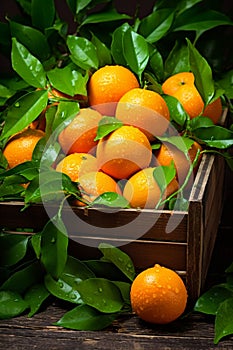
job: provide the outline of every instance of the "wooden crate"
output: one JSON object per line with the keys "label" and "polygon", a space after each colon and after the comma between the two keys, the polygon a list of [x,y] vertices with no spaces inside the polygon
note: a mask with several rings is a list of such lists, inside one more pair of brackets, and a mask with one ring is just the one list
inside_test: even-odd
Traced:
{"label": "wooden crate", "polygon": [[[100,257],[100,253],[97,248],[99,242],[106,242],[120,246],[121,249],[130,255],[137,269],[141,270],[159,263],[175,270],[182,276],[187,286],[190,302],[194,302],[199,295],[203,287],[210,261],[221,216],[223,196],[223,188],[225,163],[221,156],[204,154],[197,173],[195,179],[190,196],[190,203],[188,211],[183,212],[163,210],[140,210],[132,209],[110,210],[88,209],[65,206],[62,213],[70,238],[70,249],[79,259],[88,259]],[[33,205],[22,211],[24,204],[20,202],[1,202],[0,207],[0,226],[10,231],[21,227],[40,231],[48,220],[48,214],[43,205]],[[57,207],[49,206],[50,217],[57,212]],[[167,228],[172,219],[171,232],[167,233]],[[133,223],[129,230],[128,223]],[[122,229],[125,225],[126,229]]]}

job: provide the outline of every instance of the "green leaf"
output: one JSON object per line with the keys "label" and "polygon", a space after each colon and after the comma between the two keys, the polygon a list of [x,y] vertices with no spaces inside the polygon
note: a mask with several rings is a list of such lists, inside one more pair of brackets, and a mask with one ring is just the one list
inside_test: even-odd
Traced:
{"label": "green leaf", "polygon": [[91,204],[93,206],[97,205],[101,205],[116,208],[129,208],[129,203],[124,197],[120,195],[115,192],[105,192],[97,197]]}
{"label": "green leaf", "polygon": [[123,299],[125,304],[131,305],[130,295],[131,285],[131,284],[126,282],[120,281],[114,281],[114,283],[119,289],[121,293]]}
{"label": "green leaf", "polygon": [[[21,197],[20,193],[21,194],[24,190],[24,189],[21,185],[21,184],[26,182],[24,178],[20,176],[14,175],[12,177],[13,179],[13,183],[8,183],[9,177],[3,181],[3,182],[0,186],[0,197],[1,199],[6,197],[7,198],[12,195],[18,197]],[[18,196],[17,195],[18,193]]]}
{"label": "green leaf", "polygon": [[32,246],[38,260],[40,258],[41,250],[41,232],[40,232],[38,233],[37,233],[31,236],[31,242]]}
{"label": "green leaf", "polygon": [[118,13],[113,7],[112,9],[98,13],[89,14],[86,18],[82,23],[81,25],[83,26],[87,24],[103,23],[108,22],[116,21],[121,20],[126,20],[131,18],[131,17],[125,14]]}
{"label": "green leaf", "polygon": [[17,75],[14,76],[5,78],[6,79],[0,79],[1,83],[7,87],[9,89],[13,91],[17,92],[22,90],[23,91],[28,89],[28,84]]}
{"label": "green leaf", "polygon": [[213,28],[223,25],[233,25],[233,23],[230,19],[230,18],[220,12],[212,10],[208,10],[204,11],[200,7],[200,12],[194,13],[192,9],[190,9],[178,16],[174,25],[173,32],[180,31],[187,31],[191,30],[196,31],[202,31],[204,32]]}
{"label": "green leaf", "polygon": [[120,65],[127,66],[127,64],[126,60],[124,56],[123,49],[123,39],[124,35],[126,32],[130,27],[128,23],[125,23],[119,27],[116,28],[112,35],[111,50],[112,55],[115,63]]}
{"label": "green leaf", "polygon": [[162,82],[164,75],[164,69],[163,62],[163,58],[159,51],[158,51],[156,47],[149,46],[149,57],[150,55],[149,62],[151,69],[152,67],[153,72],[160,82],[161,80]]}
{"label": "green leaf", "polygon": [[32,0],[31,8],[31,12],[32,22],[33,26],[43,31],[45,29],[53,25],[54,20],[56,11],[55,12],[54,0]]}
{"label": "green leaf", "polygon": [[135,269],[132,261],[130,257],[125,253],[119,249],[109,244],[105,243],[101,243],[99,246],[99,250],[102,252],[104,259],[113,263],[130,281],[133,281],[135,277]]}
{"label": "green leaf", "polygon": [[10,276],[2,285],[0,289],[1,290],[10,290],[14,292],[20,293],[20,294],[25,292],[29,287],[41,281],[43,273],[39,262],[35,261],[18,271],[17,271]]}
{"label": "green leaf", "polygon": [[61,276],[67,282],[72,281],[72,283],[74,279],[75,283],[79,283],[82,279],[83,280],[90,278],[95,277],[95,275],[83,262],[78,259],[71,256],[68,256],[66,264],[63,272]]}
{"label": "green leaf", "polygon": [[5,121],[1,136],[0,135],[0,140],[7,138],[20,131],[27,127],[31,122],[35,120],[47,105],[48,96],[47,91],[43,90],[35,91],[28,93],[20,98],[10,106],[6,113]]}
{"label": "green leaf", "polygon": [[101,330],[105,328],[110,325],[114,320],[116,318],[116,314],[105,314],[101,313],[95,309],[87,305],[80,305],[71,310],[64,314],[62,318],[57,322],[54,325],[76,330],[81,330],[88,331],[86,330],[94,331]]}
{"label": "green leaf", "polygon": [[0,248],[1,246],[0,262],[1,266],[11,266],[15,264],[21,260],[25,255],[27,251],[29,236],[27,236],[16,234],[5,234],[7,235],[0,236]]}
{"label": "green leaf", "polygon": [[59,143],[57,142],[53,144],[47,144],[48,141],[44,138],[43,138],[38,141],[38,142],[35,147],[32,156],[32,161],[40,163],[39,166],[43,167],[48,166],[46,167],[52,166],[55,161],[56,160],[61,148]]}
{"label": "green leaf", "polygon": [[182,105],[175,97],[167,95],[164,95],[163,97],[169,109],[171,121],[172,119],[174,122],[182,127],[184,127],[185,124],[188,118],[188,116]]}
{"label": "green leaf", "polygon": [[0,291],[0,319],[8,319],[17,316],[21,314],[28,308],[27,304],[19,294],[11,291]]}
{"label": "green leaf", "polygon": [[188,211],[189,205],[189,201],[186,199],[182,197],[178,198],[171,198],[169,201],[169,210]]}
{"label": "green leaf", "polygon": [[143,75],[144,77],[145,82],[148,87],[148,90],[151,90],[156,92],[162,95],[163,93],[161,85],[157,80],[155,76],[152,73],[148,72],[145,71]]}
{"label": "green leaf", "polygon": [[7,87],[1,84],[0,85],[0,95],[1,97],[5,97],[7,99],[14,95],[15,94],[15,90],[11,90]]}
{"label": "green leaf", "polygon": [[182,72],[188,72],[190,69],[189,58],[188,47],[178,41],[176,41],[174,46],[170,52],[166,60],[165,61],[165,65],[164,69],[165,73],[165,79],[175,74]]}
{"label": "green leaf", "polygon": [[68,239],[66,228],[58,214],[57,214],[51,219],[50,219],[43,229],[41,235],[41,261],[45,268],[47,272],[51,274],[55,279],[59,277],[63,271],[66,264],[67,259],[67,255]]}
{"label": "green leaf", "polygon": [[218,309],[216,314],[215,325],[215,333],[214,344],[216,344],[224,337],[228,335],[233,334],[233,312],[232,314],[233,306],[233,297],[227,299],[222,303],[221,303]]}
{"label": "green leaf", "polygon": [[60,101],[57,109],[53,121],[51,121],[52,136],[49,140],[50,144],[51,143],[55,142],[52,140],[56,140],[59,134],[66,126],[70,124],[70,123],[79,112],[80,110],[79,104],[76,102],[66,102]]}
{"label": "green leaf", "polygon": [[43,284],[42,283],[40,284],[36,284],[31,287],[30,288],[26,293],[24,297],[25,302],[26,302],[30,309],[30,311],[28,315],[28,317],[32,317],[40,308],[43,302],[47,299],[50,294]]}
{"label": "green leaf", "polygon": [[96,36],[92,33],[92,37],[91,41],[96,48],[97,55],[99,63],[100,68],[101,67],[105,65],[108,65],[112,64],[112,59],[111,54],[109,50],[105,44]]}
{"label": "green leaf", "polygon": [[194,142],[194,140],[188,137],[184,136],[170,136],[168,137],[158,137],[159,140],[163,142],[167,142],[175,146],[176,147],[188,157],[189,160],[188,152]]}
{"label": "green leaf", "polygon": [[215,88],[214,83],[212,76],[212,72],[211,68],[206,60],[191,43],[187,38],[187,40],[189,53],[190,67],[190,68],[193,73],[195,77],[195,85],[201,96],[206,106],[209,103],[213,97],[215,92]]}
{"label": "green leaf", "polygon": [[102,278],[90,278],[83,281],[78,284],[77,288],[81,296],[84,303],[95,308],[96,309],[101,312],[108,313],[114,313],[120,311],[123,305],[123,300],[119,288],[112,282],[106,279]]}
{"label": "green leaf", "polygon": [[164,37],[170,28],[173,22],[174,16],[174,12],[171,11],[171,7],[167,9],[163,9],[153,12],[146,17],[141,20],[141,23],[139,27],[139,32],[142,36],[146,38],[147,42],[152,43],[152,44]]}
{"label": "green leaf", "polygon": [[192,131],[193,130],[197,129],[197,128],[213,126],[214,125],[213,121],[210,118],[202,116],[198,116],[188,121],[188,129]]}
{"label": "green leaf", "polygon": [[5,171],[1,173],[0,174],[0,179],[5,179],[14,175],[19,175],[24,177],[29,180],[31,180],[37,175],[39,170],[37,165],[33,162],[31,161],[27,161],[25,162],[20,164],[11,169]]}
{"label": "green leaf", "polygon": [[10,25],[12,37],[16,38],[18,43],[19,42],[28,50],[24,52],[28,51],[42,61],[47,60],[50,54],[50,48],[46,38],[44,34],[43,34],[38,30],[34,28],[24,25],[18,23],[13,21],[10,21]]}
{"label": "green leaf", "polygon": [[25,204],[32,203],[36,203],[53,201],[58,203],[60,201],[64,198],[66,194],[70,194],[74,195],[79,193],[78,187],[74,184],[68,176],[53,169],[43,171],[31,181],[25,192]]}
{"label": "green leaf", "polygon": [[211,288],[206,292],[199,297],[195,304],[194,309],[195,311],[207,314],[216,315],[216,314],[221,303],[227,299],[233,297],[233,292],[226,288],[227,287],[223,284],[221,285],[216,285]]}
{"label": "green leaf", "polygon": [[[79,0],[81,1],[76,1],[76,12],[75,10],[76,14],[77,14],[88,6],[92,1],[93,0]],[[69,1],[70,3],[70,0]]]}
{"label": "green leaf", "polygon": [[160,198],[162,199],[163,196],[169,184],[174,178],[176,174],[176,170],[173,160],[169,166],[159,166],[154,168],[153,172],[153,176],[159,187],[161,192]]}
{"label": "green leaf", "polygon": [[13,68],[19,75],[23,79],[30,85],[37,88],[46,88],[46,75],[43,66],[40,61],[27,50],[27,48],[17,41],[16,38],[12,38],[12,52],[11,59]]}
{"label": "green leaf", "polygon": [[72,303],[78,304],[82,304],[83,302],[80,295],[78,291],[77,290],[75,282],[71,284],[64,281],[62,277],[59,277],[56,281],[51,275],[47,274],[44,281],[46,287],[51,294],[60,299]]}
{"label": "green leaf", "polygon": [[47,75],[52,86],[56,88],[58,90],[62,92],[71,96],[78,94],[87,95],[86,86],[88,78],[88,73],[83,76],[81,71],[76,67],[72,64],[70,64],[63,68],[54,68],[54,69],[47,72]]}
{"label": "green leaf", "polygon": [[20,5],[24,11],[24,12],[30,16],[31,14],[31,0],[17,0]]}
{"label": "green leaf", "polygon": [[233,132],[224,127],[213,125],[209,125],[211,126],[197,128],[194,130],[192,130],[193,136],[199,140],[199,142],[203,142],[207,145],[211,147],[222,149],[224,149],[228,148],[233,145]]}
{"label": "green leaf", "polygon": [[70,57],[71,59],[75,64],[83,69],[98,69],[99,64],[96,49],[92,42],[87,39],[83,37],[76,37],[70,34],[67,38],[67,44],[71,54]]}
{"label": "green leaf", "polygon": [[125,33],[123,37],[123,50],[125,59],[127,62],[130,68],[134,73],[138,75],[140,80],[141,80],[141,76],[146,67],[149,60],[149,50],[148,45],[144,37],[134,32],[130,27]]}
{"label": "green leaf", "polygon": [[62,273],[57,281],[56,281],[48,274],[45,279],[46,288],[54,295],[59,298],[70,302],[79,304],[83,302],[80,295],[77,290],[77,286],[81,281],[86,279],[95,277],[95,274],[82,262],[74,257],[68,256],[65,267]]}
{"label": "green leaf", "polygon": [[94,140],[96,141],[106,136],[115,130],[116,130],[122,126],[123,124],[121,121],[116,118],[112,117],[104,117],[100,120],[97,131],[97,135]]}
{"label": "green leaf", "polygon": [[113,263],[103,260],[85,260],[84,262],[88,267],[95,275],[97,277],[105,278],[114,281],[126,281],[126,277]]}

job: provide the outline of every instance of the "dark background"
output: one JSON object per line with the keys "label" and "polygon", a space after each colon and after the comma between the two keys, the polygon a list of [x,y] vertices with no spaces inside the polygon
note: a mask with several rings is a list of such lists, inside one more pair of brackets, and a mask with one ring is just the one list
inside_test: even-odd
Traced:
{"label": "dark background", "polygon": [[[223,61],[227,56],[229,62],[229,58],[233,57],[233,27],[227,26],[222,26],[219,28],[215,28],[207,32],[211,41],[212,40],[218,43],[215,46],[215,50],[222,53]],[[130,15],[134,15],[137,10],[138,10],[139,17],[143,17],[151,12],[156,1],[154,0],[114,0],[114,4],[119,12],[123,12]],[[7,18],[12,18],[20,14],[20,10],[16,0],[0,0],[0,22],[6,22]],[[204,1],[211,9],[215,9],[224,13],[233,20],[233,0],[206,0]],[[56,7],[60,18],[69,23],[69,32],[71,33],[76,29],[73,25],[72,15],[66,2],[66,0],[55,0]],[[0,52],[0,76],[6,73],[10,68],[9,60]],[[225,68],[228,70],[233,68],[233,60],[232,58],[230,66]],[[170,0],[173,1],[177,0]]]}

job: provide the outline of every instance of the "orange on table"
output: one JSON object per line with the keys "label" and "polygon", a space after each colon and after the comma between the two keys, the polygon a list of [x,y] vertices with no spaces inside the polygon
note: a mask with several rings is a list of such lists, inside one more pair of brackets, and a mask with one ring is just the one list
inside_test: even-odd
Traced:
{"label": "orange on table", "polygon": [[194,74],[191,72],[182,72],[173,75],[166,79],[162,85],[162,89],[165,94],[170,95],[178,99],[181,104],[190,117],[191,119],[201,115],[204,108],[204,103],[194,83]]}
{"label": "orange on table", "polygon": [[208,117],[212,120],[214,124],[217,124],[219,120],[222,115],[223,110],[222,101],[220,97],[213,102],[207,105],[204,110],[202,114],[204,116]]}
{"label": "orange on table", "polygon": [[86,173],[96,171],[98,170],[97,165],[97,159],[93,155],[86,153],[74,153],[69,155],[64,158],[57,164],[56,169],[58,171],[63,173],[67,175],[71,178],[72,181],[77,182],[79,177]]}
{"label": "orange on table", "polygon": [[66,128],[62,130],[58,137],[58,140],[61,146],[63,151],[65,154],[78,153],[89,153],[94,154],[97,143],[97,141],[94,141],[97,133],[98,125],[99,121],[101,120],[102,116],[99,112],[94,110],[90,108],[84,108],[79,110],[80,111]]}
{"label": "orange on table", "polygon": [[[153,175],[154,167],[149,167],[139,171],[127,180],[123,191],[123,195],[129,202],[131,207],[136,208],[147,208],[154,209],[158,203],[160,199],[161,195],[161,191]],[[169,196],[177,190],[178,190],[178,181],[174,178],[169,184],[162,198],[164,199]]]}
{"label": "orange on table", "polygon": [[[94,172],[89,172],[80,176],[78,181],[80,190],[81,190],[83,199],[89,202],[91,202],[97,197],[102,194],[106,192],[115,192],[119,194],[122,194],[120,187],[114,179],[108,175],[100,171],[96,171]],[[80,204],[80,202],[77,203]]]}
{"label": "orange on table", "polygon": [[166,324],[175,320],[184,313],[187,303],[187,290],[182,279],[174,270],[155,264],[155,266],[147,269],[138,274],[132,284],[130,294],[131,303],[133,311],[143,320],[150,323],[159,324]]}
{"label": "orange on table", "polygon": [[130,90],[134,88],[139,87],[139,83],[135,75],[127,68],[123,66],[119,65],[105,65],[93,73],[89,80],[88,85],[88,97],[90,106],[99,111],[101,114],[109,116],[114,116],[116,104],[125,93]]}
{"label": "orange on table", "polygon": [[26,161],[31,161],[33,152],[36,145],[41,138],[45,136],[45,133],[41,130],[27,128],[11,137],[7,143],[3,151],[3,154],[7,160],[9,168],[12,168]]}
{"label": "orange on table", "polygon": [[153,91],[140,88],[136,88],[131,90],[124,94],[117,105],[115,117],[127,125],[132,125],[139,128],[142,132],[143,131],[150,141],[154,140],[155,136],[160,136],[164,134],[168,127],[170,119],[170,115],[168,107],[165,101],[161,95]]}
{"label": "orange on table", "polygon": [[151,160],[152,154],[151,146],[146,136],[139,129],[132,126],[126,126],[124,125],[119,128],[100,140],[97,146],[96,155],[99,169],[116,179],[126,179],[134,173],[143,168],[149,166]]}

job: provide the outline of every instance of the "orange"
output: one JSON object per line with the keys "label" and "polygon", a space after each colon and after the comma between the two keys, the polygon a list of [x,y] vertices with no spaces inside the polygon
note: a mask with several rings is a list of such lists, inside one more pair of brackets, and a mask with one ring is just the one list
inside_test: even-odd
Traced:
{"label": "orange", "polygon": [[216,125],[222,115],[223,109],[222,102],[220,97],[217,99],[213,102],[206,106],[202,114],[203,114],[203,116],[209,117]]}
{"label": "orange", "polygon": [[140,87],[138,81],[134,74],[127,68],[123,66],[117,65],[107,65],[102,67],[95,72],[93,74],[90,78],[88,84],[88,96],[90,105],[101,113],[105,115],[113,116],[115,112],[116,104],[125,93],[130,90],[136,87]]}
{"label": "orange", "polygon": [[[187,176],[190,166],[193,162],[196,156],[198,150],[202,151],[202,148],[200,144],[195,141],[194,142],[188,152],[188,160],[187,158],[183,152],[173,145],[169,143],[163,143],[160,148],[155,154],[155,158],[153,158],[155,161],[155,165],[159,165],[166,166],[170,165],[170,164],[173,159],[176,170],[177,178],[180,184],[181,185],[185,180]],[[202,156],[199,156],[198,165],[197,163],[196,170],[200,161],[201,157]]]}
{"label": "orange", "polygon": [[178,100],[182,105],[184,109],[190,117],[191,119],[201,115],[204,108],[204,103],[194,83],[194,74],[191,72],[181,72],[169,77],[165,81],[162,85],[162,89],[165,94],[170,95],[178,99]]}
{"label": "orange", "polygon": [[28,128],[11,137],[5,147],[3,153],[8,162],[9,169],[26,161],[30,161],[32,159],[32,155],[35,147],[37,143],[45,134],[42,130]]}
{"label": "orange", "polygon": [[93,155],[86,153],[74,153],[67,156],[58,163],[56,167],[56,170],[60,172],[64,173],[70,177],[72,181],[77,182],[79,177],[80,176],[86,173],[90,172],[97,171],[97,159]]}
{"label": "orange", "polygon": [[[154,168],[148,166],[148,168],[141,170],[135,174],[131,177],[129,179],[126,183],[123,191],[123,195],[129,202],[131,207],[136,208],[151,208],[151,209],[155,208],[159,201],[161,196],[161,192],[159,187],[153,175]],[[164,199],[173,193],[178,189],[178,184],[176,179],[174,178],[169,184],[167,188],[165,193],[162,198]]]}
{"label": "orange", "polygon": [[118,104],[116,110],[116,118],[120,120],[125,124],[130,125],[137,127],[146,134],[150,141],[154,140],[154,136],[161,136],[165,132],[168,127],[170,118],[169,110],[165,101],[162,96],[157,93],[153,91],[140,88],[136,88],[129,91],[123,95]]}
{"label": "orange", "polygon": [[76,153],[90,153],[94,154],[96,145],[97,145],[97,141],[94,140],[96,136],[99,122],[102,117],[100,113],[90,108],[82,108],[72,121],[59,135],[58,140],[62,148],[63,152],[67,154]]}
{"label": "orange", "polygon": [[130,294],[131,303],[133,311],[144,321],[156,324],[166,324],[172,322],[182,315],[185,310],[187,303],[187,290],[180,276],[174,271],[168,268],[155,264],[155,266],[147,269],[138,274],[132,284]]}
{"label": "orange", "polygon": [[151,146],[146,136],[139,129],[132,126],[122,126],[119,128],[100,140],[97,146],[96,155],[99,169],[116,179],[126,179],[134,173],[143,168],[149,166],[151,160],[152,154]]}
{"label": "orange", "polygon": [[84,174],[80,176],[78,181],[80,190],[81,190],[82,195],[83,199],[89,202],[91,202],[97,197],[102,194],[106,192],[115,192],[119,194],[121,194],[121,192],[120,188],[115,180],[108,175],[100,171],[94,171],[96,172],[91,172]]}

